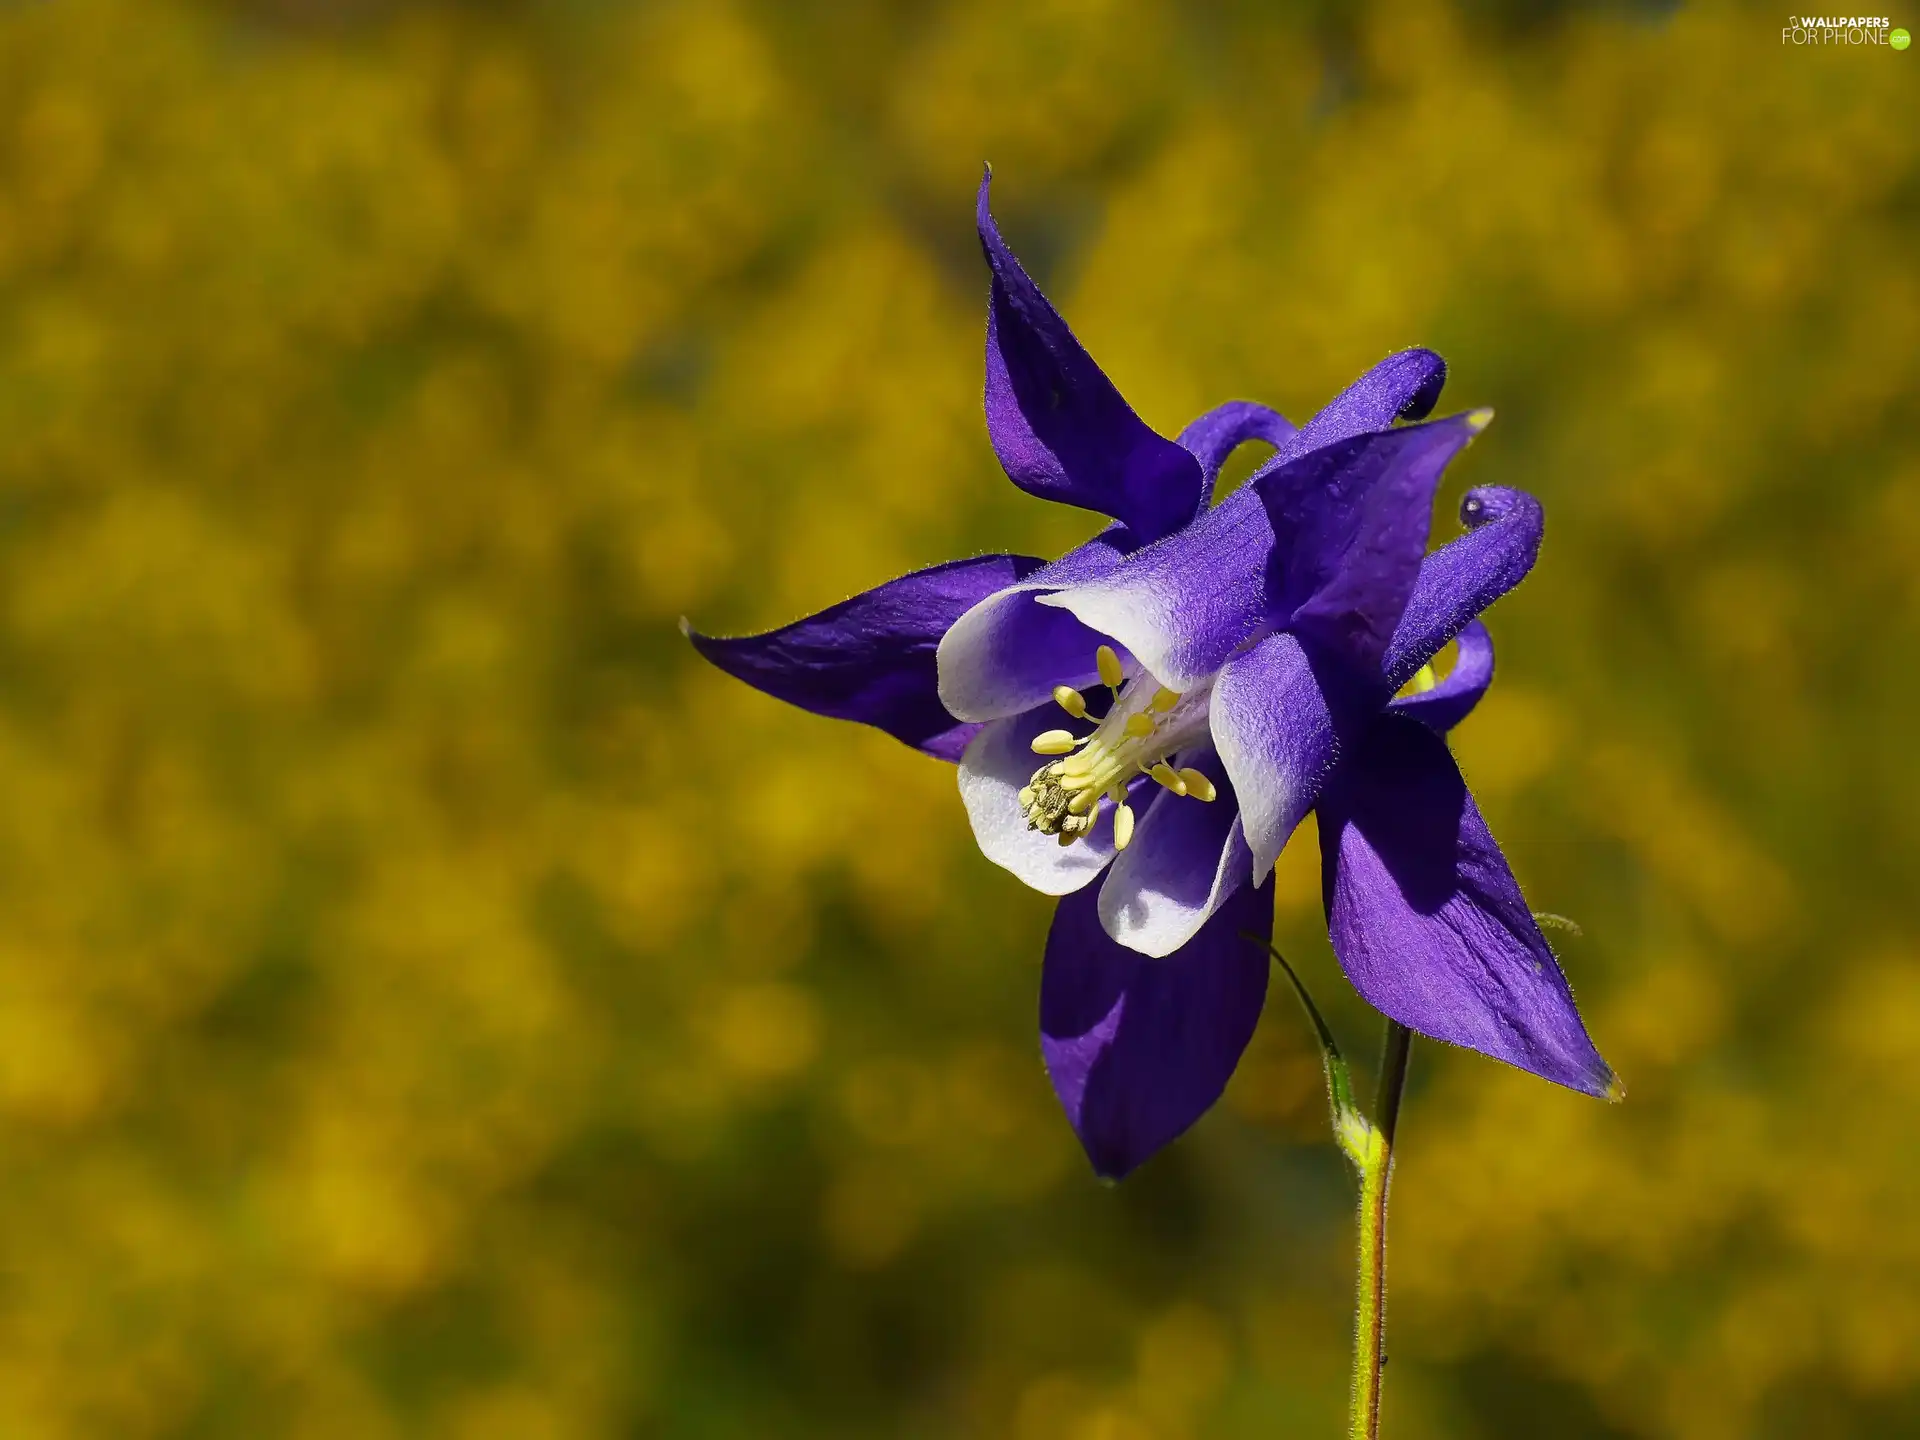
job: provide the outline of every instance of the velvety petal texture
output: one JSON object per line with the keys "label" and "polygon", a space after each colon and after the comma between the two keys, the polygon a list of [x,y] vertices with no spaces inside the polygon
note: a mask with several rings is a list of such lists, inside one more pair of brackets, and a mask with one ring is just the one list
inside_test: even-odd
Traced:
{"label": "velvety petal texture", "polygon": [[1260,632],[1268,613],[1264,575],[1273,535],[1256,494],[1244,487],[1180,531],[1138,551],[1105,576],[1046,595],[1039,603],[1070,613],[1091,631],[1113,638],[1163,684],[1182,693],[1204,682],[1237,647]]}
{"label": "velvety petal texture", "polygon": [[990,440],[1009,478],[1028,493],[1112,515],[1145,540],[1162,536],[1190,519],[1207,499],[1199,463],[1186,449],[1154,432],[1132,411],[1001,239],[989,206],[990,174],[982,180],[977,203],[977,232],[992,275],[988,328],[985,403]]}
{"label": "velvety petal texture", "polygon": [[1544,531],[1544,513],[1538,501],[1526,492],[1500,487],[1470,489],[1461,503],[1461,520],[1468,533],[1426,556],[1382,662],[1388,685],[1396,691],[1471,620],[1526,577],[1537,557]]}
{"label": "velvety petal texture", "polygon": [[1391,702],[1390,709],[1396,713],[1415,719],[1436,732],[1444,734],[1458,724],[1471,712],[1492,682],[1494,671],[1494,651],[1490,635],[1483,623],[1476,618],[1459,633],[1457,657],[1453,669],[1431,689],[1419,694],[1398,697]]}
{"label": "velvety petal texture", "polygon": [[1419,574],[1435,489],[1447,464],[1482,427],[1486,411],[1469,416],[1349,437],[1269,470],[1182,530],[1138,551],[1103,576],[1053,592],[1039,603],[1072,612],[1088,629],[1116,638],[1162,683],[1181,692],[1201,683],[1241,647],[1268,628],[1293,627],[1361,675],[1373,676]]}
{"label": "velvety petal texture", "polygon": [[1266,995],[1269,960],[1264,944],[1272,932],[1272,888],[1247,886],[1234,892],[1178,954],[1153,960],[1114,942],[1100,925],[1095,892],[1082,890],[1059,903],[1048,940],[1041,985],[1042,1052],[1054,1087],[1097,1174],[1118,1180],[1185,1130],[1218,1099],[1253,1033]]}
{"label": "velvety petal texture", "polygon": [[1448,373],[1442,357],[1427,349],[1412,349],[1390,355],[1345,389],[1293,435],[1278,443],[1274,456],[1256,472],[1256,477],[1285,465],[1304,454],[1354,436],[1389,429],[1398,421],[1424,420],[1436,404]]}
{"label": "velvety petal texture", "polygon": [[1492,412],[1478,411],[1468,415],[1349,438],[1312,452],[1255,480],[1276,538],[1268,575],[1273,609],[1290,629],[1363,674],[1375,674],[1418,577],[1430,527],[1433,496],[1447,464],[1487,424]]}
{"label": "velvety petal texture", "polygon": [[1288,443],[1297,432],[1296,427],[1277,411],[1256,402],[1232,401],[1215,408],[1190,423],[1177,438],[1177,443],[1190,452],[1201,465],[1204,485],[1200,503],[1204,507],[1210,498],[1212,487],[1227,458],[1242,444],[1256,440],[1278,447]]}
{"label": "velvety petal texture", "polygon": [[[1337,576],[1332,566],[1351,550],[1356,586],[1368,554],[1384,546],[1393,556],[1387,513],[1378,510],[1370,528],[1362,516],[1369,487],[1383,478],[1397,485],[1415,484],[1432,464],[1440,467],[1465,438],[1440,455],[1453,433],[1390,432],[1396,417],[1427,413],[1445,378],[1445,364],[1430,351],[1413,349],[1382,361],[1298,431],[1281,437],[1274,456],[1239,490],[1180,532],[1145,548],[1103,579],[1060,590],[1043,603],[1072,611],[1091,629],[1117,638],[1164,684],[1184,691],[1213,673],[1234,650],[1277,622]],[[1270,512],[1284,516],[1295,533],[1288,549],[1278,549]],[[1208,428],[1222,438],[1233,433],[1231,418],[1215,421],[1212,414],[1188,429]],[[1312,622],[1338,627],[1342,594],[1329,594],[1322,603],[1333,613]],[[1312,579],[1288,584],[1300,564]],[[1335,452],[1317,462],[1311,456],[1329,446]]]}
{"label": "velvety petal texture", "polygon": [[1368,728],[1328,785],[1319,809],[1325,899],[1332,943],[1343,968],[1369,1004],[1421,1034],[1470,1048],[1586,1094],[1607,1095],[1614,1079],[1582,1025],[1566,980],[1439,735],[1402,716],[1382,715]]}
{"label": "velvety petal texture", "polygon": [[820,715],[870,724],[938,758],[956,760],[977,727],[964,723],[941,704],[938,694],[937,647],[953,622],[983,598],[1040,569],[1040,560],[1014,555],[989,555],[938,565],[895,579],[809,617],[760,635],[724,639],[700,634],[683,621],[682,628],[698,651],[713,665],[769,695]]}
{"label": "velvety petal texture", "polygon": [[1335,722],[1321,678],[1297,637],[1282,631],[1227,662],[1214,685],[1210,711],[1211,736],[1236,793],[1253,879],[1267,875],[1299,822],[1313,806],[1337,756]]}

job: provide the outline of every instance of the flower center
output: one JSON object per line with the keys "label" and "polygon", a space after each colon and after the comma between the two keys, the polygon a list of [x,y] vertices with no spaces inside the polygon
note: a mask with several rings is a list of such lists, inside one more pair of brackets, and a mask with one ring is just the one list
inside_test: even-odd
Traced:
{"label": "flower center", "polygon": [[[1174,769],[1168,757],[1207,737],[1210,686],[1179,694],[1159,686],[1144,673],[1128,678],[1114,650],[1104,644],[1095,652],[1099,674],[1113,697],[1106,716],[1099,718],[1092,734],[1080,738],[1065,729],[1046,731],[1031,741],[1036,754],[1063,756],[1039,767],[1018,797],[1030,829],[1057,836],[1062,845],[1069,845],[1093,828],[1103,798],[1116,806],[1114,832],[1116,848],[1125,849],[1132,836],[1134,816],[1126,801],[1127,787],[1136,775],[1146,775],[1176,794],[1207,802],[1215,798],[1214,784],[1195,768]],[[1085,697],[1064,684],[1054,690],[1054,700],[1074,719],[1089,719]]]}

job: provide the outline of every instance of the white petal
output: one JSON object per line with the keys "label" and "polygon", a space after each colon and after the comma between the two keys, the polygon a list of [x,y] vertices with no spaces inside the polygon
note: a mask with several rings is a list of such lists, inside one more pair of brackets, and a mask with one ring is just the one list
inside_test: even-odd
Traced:
{"label": "white petal", "polygon": [[[1208,803],[1158,790],[1127,849],[1118,855],[1099,896],[1098,909],[1103,928],[1117,943],[1151,957],[1166,957],[1181,948],[1252,873],[1251,855],[1230,793]],[[1197,761],[1200,768],[1218,775],[1220,766],[1210,753]],[[1195,764],[1196,758],[1182,757],[1184,764]]]}
{"label": "white petal", "polygon": [[1030,747],[1033,737],[1054,726],[1061,712],[1049,700],[1046,705],[1026,713],[989,722],[967,747],[958,766],[958,783],[981,853],[1042,893],[1060,896],[1077,890],[1094,880],[1113,857],[1113,807],[1102,804],[1095,826],[1071,846],[1061,846],[1056,837],[1031,829],[1017,796],[1046,758],[1034,755]]}

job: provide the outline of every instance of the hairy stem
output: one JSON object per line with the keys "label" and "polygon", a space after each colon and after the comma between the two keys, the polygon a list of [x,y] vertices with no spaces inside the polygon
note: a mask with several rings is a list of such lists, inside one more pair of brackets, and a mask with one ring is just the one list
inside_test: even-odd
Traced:
{"label": "hairy stem", "polygon": [[1378,1440],[1384,1348],[1386,1231],[1388,1198],[1396,1130],[1410,1053],[1411,1033],[1404,1025],[1388,1020],[1375,1105],[1376,1119],[1363,1143],[1349,1150],[1360,1177],[1355,1355],[1350,1436],[1355,1440]]}

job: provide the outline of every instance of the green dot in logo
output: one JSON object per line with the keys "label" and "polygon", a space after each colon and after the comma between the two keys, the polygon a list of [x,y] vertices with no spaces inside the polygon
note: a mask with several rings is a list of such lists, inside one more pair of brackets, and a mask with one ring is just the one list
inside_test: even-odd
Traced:
{"label": "green dot in logo", "polygon": [[1893,49],[1903,51],[1907,49],[1910,43],[1910,34],[1905,28],[1893,28],[1889,35],[1889,43]]}

